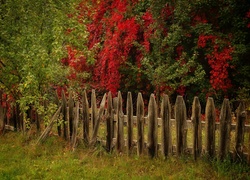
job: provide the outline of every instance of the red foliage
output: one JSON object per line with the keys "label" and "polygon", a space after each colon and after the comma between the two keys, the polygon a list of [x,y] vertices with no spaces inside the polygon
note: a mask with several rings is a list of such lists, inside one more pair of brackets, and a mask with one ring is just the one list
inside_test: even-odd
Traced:
{"label": "red foliage", "polygon": [[[211,47],[211,53],[208,53],[206,56],[207,59],[211,69],[210,74],[210,83],[212,87],[216,90],[221,90],[225,91],[229,89],[232,85],[230,80],[228,76],[229,61],[233,60],[231,55],[233,51],[233,49],[230,44],[230,43],[225,40],[223,40],[213,35],[200,35],[198,41],[198,47],[202,48],[206,48],[207,47],[207,43],[210,42],[210,46],[207,48]],[[222,40],[226,45],[227,43],[226,47],[225,45],[221,47],[217,44],[216,40]]]}
{"label": "red foliage", "polygon": [[[98,52],[97,59],[94,71],[94,81],[99,83],[99,87],[107,90],[112,92],[113,94],[116,93],[120,85],[120,80],[121,76],[119,71],[119,67],[127,60],[130,51],[133,45],[133,43],[137,38],[139,27],[135,20],[135,17],[125,17],[124,14],[126,13],[128,4],[127,5],[127,1],[116,0],[111,3],[101,2],[99,6],[100,11],[97,11],[91,24],[89,24],[88,29],[90,33],[89,42],[89,48],[91,48],[97,43],[103,43],[102,49]],[[104,14],[108,11],[108,15]],[[102,40],[99,38],[103,37]]]}

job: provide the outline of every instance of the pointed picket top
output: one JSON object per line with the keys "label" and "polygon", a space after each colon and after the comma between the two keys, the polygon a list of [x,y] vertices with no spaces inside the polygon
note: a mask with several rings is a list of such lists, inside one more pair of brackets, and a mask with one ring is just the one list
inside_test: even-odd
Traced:
{"label": "pointed picket top", "polygon": [[118,122],[117,125],[117,151],[120,152],[118,153],[123,152],[124,144],[124,116],[122,108],[122,98],[120,90],[118,93],[117,111]]}
{"label": "pointed picket top", "polygon": [[128,154],[131,154],[132,153],[133,143],[133,107],[132,96],[131,92],[128,92],[127,97],[126,111],[127,115],[127,125],[128,133],[127,142]]}
{"label": "pointed picket top", "polygon": [[161,127],[162,131],[161,136],[162,134],[161,141],[161,145],[162,155],[165,157],[172,153],[172,146],[171,129],[171,121],[170,123],[171,117],[171,107],[168,95],[166,95],[164,94],[162,99],[161,108],[161,112],[160,116],[162,120],[162,125]]}
{"label": "pointed picket top", "polygon": [[86,90],[85,89],[83,93],[82,104],[82,108],[83,124],[83,139],[85,144],[88,144],[89,142],[89,104],[88,102]]}
{"label": "pointed picket top", "polygon": [[186,111],[186,106],[183,97],[178,95],[176,99],[175,108],[176,129],[176,142],[177,140],[176,147],[176,151],[178,156],[184,153],[187,148],[187,121],[186,123],[187,118]]}
{"label": "pointed picket top", "polygon": [[200,102],[198,97],[194,97],[193,103],[192,106],[192,115],[191,119],[193,124],[193,152],[194,158],[196,161],[198,155],[199,156],[200,156],[202,151],[202,138],[201,115],[201,107]]}
{"label": "pointed picket top", "polygon": [[231,121],[232,117],[231,114],[231,110],[229,100],[225,98],[223,101],[223,102],[220,114],[220,127],[219,144],[218,155],[221,160],[225,158],[229,151],[230,145],[230,135]]}
{"label": "pointed picket top", "polygon": [[158,136],[158,122],[157,107],[155,98],[154,94],[151,94],[148,107],[148,142],[148,152],[150,157],[155,157],[157,156],[157,152],[158,140],[157,142]]}
{"label": "pointed picket top", "polygon": [[141,155],[143,153],[144,147],[144,102],[142,96],[142,94],[140,93],[138,93],[137,102],[136,112],[137,122],[137,155]]}

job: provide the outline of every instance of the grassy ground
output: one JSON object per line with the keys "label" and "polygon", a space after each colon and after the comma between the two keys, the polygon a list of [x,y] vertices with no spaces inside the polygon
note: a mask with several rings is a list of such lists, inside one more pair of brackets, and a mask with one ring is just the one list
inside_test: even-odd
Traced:
{"label": "grassy ground", "polygon": [[41,145],[35,145],[37,137],[29,138],[19,133],[9,132],[3,136],[0,136],[0,180],[9,179],[82,179],[250,179],[250,167],[244,164],[234,163],[227,161],[221,163],[214,160],[199,159],[197,162],[193,161],[191,157],[184,157],[180,158],[172,157],[165,160],[161,158],[154,159],[150,159],[146,156],[140,157],[134,155],[130,157],[126,155],[112,154],[107,153],[100,147],[94,150],[91,150],[80,146],[73,152],[70,151],[67,143],[55,136],[51,136]]}

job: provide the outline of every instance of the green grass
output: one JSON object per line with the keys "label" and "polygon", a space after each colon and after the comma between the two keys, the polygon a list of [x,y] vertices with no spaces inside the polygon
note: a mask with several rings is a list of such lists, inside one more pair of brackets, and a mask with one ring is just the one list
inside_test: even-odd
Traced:
{"label": "green grass", "polygon": [[0,180],[21,179],[95,179],[250,179],[250,167],[245,164],[233,163],[228,160],[221,162],[214,160],[208,160],[203,157],[196,162],[190,157],[185,157],[179,158],[175,157],[171,157],[166,160],[161,158],[151,159],[146,156],[139,157],[135,155],[129,157],[125,154],[109,154],[105,152],[102,147],[98,147],[94,150],[89,149],[80,144],[74,152],[69,151],[69,145],[63,140],[56,136],[52,135],[41,145],[35,145],[37,138],[36,136],[28,137],[20,133],[8,132],[4,136],[0,136]]}

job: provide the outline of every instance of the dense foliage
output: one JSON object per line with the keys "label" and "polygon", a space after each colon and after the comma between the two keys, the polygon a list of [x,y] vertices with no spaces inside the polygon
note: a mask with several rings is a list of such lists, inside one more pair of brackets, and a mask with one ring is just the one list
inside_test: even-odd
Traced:
{"label": "dense foliage", "polygon": [[[250,36],[249,25],[250,3],[246,0],[242,0],[238,2],[231,0],[223,1],[208,0],[182,1],[160,0],[155,1],[149,0],[115,0],[111,1],[83,1],[79,4],[78,8],[80,12],[78,16],[80,22],[85,21],[87,26],[88,40],[86,44],[88,51],[74,50],[70,50],[67,62],[74,62],[71,67],[77,71],[88,72],[87,78],[82,79],[80,83],[80,87],[89,87],[110,91],[114,94],[119,90],[125,91],[129,90],[133,92],[141,91],[146,95],[153,91],[160,93],[164,92],[170,94],[176,93],[193,97],[193,95],[210,96],[222,97],[227,96],[235,97],[241,88],[246,95],[250,88],[249,77],[249,68],[248,61],[250,46],[249,42]],[[79,51],[83,54],[80,58],[76,58],[71,52],[79,53]],[[85,58],[92,52],[91,61]],[[69,47],[74,49],[74,46]]]}

